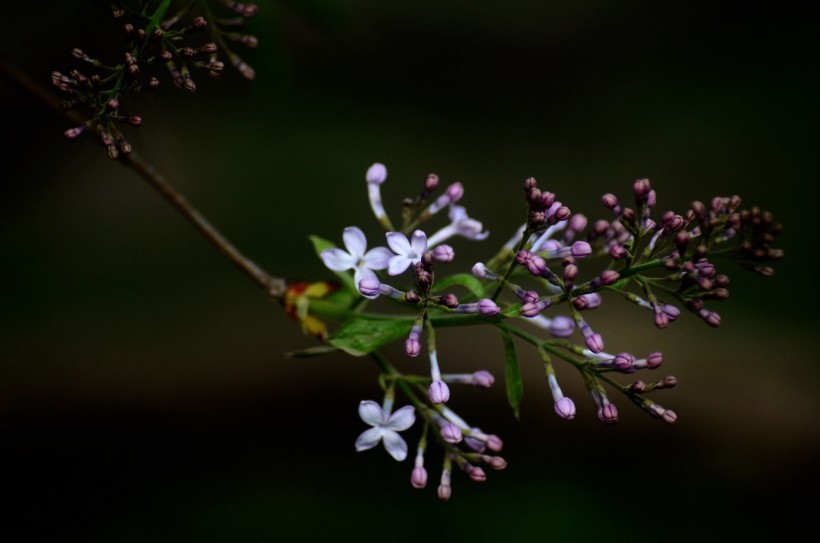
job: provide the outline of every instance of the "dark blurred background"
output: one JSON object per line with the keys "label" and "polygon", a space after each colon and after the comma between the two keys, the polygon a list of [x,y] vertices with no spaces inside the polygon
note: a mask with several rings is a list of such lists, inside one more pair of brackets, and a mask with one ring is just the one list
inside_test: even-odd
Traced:
{"label": "dark blurred background", "polygon": [[[373,161],[388,165],[385,199],[395,214],[400,198],[415,192],[429,171],[465,184],[467,209],[493,233],[488,241],[454,243],[462,267],[492,254],[522,220],[520,182],[532,175],[574,210],[603,218],[600,194],[610,191],[627,198],[632,180],[648,176],[659,194],[659,208],[684,210],[691,200],[738,193],[746,204],[770,209],[786,228],[778,243],[788,255],[769,280],[724,263],[733,298],[718,307],[724,325],[715,331],[689,315],[662,332],[653,327],[646,312],[613,301],[589,318],[607,337],[608,350],[665,351],[663,374],[675,374],[681,384],[657,399],[680,414],[678,425],[664,425],[617,398],[622,423],[603,428],[575,372],[559,365],[559,378],[580,409],[572,424],[556,418],[536,355],[520,345],[526,385],[520,423],[505,403],[501,344],[490,330],[445,330],[438,337],[444,371],[490,369],[499,379],[491,391],[455,388],[451,405],[471,422],[504,437],[509,468],[480,485],[455,472],[453,498],[446,505],[435,498],[440,453],[427,454],[432,487],[420,492],[409,487],[410,461],[398,465],[380,449],[356,454],[352,442],[365,427],[356,414],[360,399],[380,399],[375,366],[367,360],[338,355],[306,360],[286,359],[283,353],[315,344],[180,218],[150,187],[89,140],[67,141],[61,133],[71,125],[1,78],[3,144],[0,150],[0,447],[5,541],[258,541],[354,537],[360,541],[440,539],[589,541],[768,539],[793,526],[816,531],[812,516],[820,444],[814,259],[818,165],[818,33],[807,2],[653,2],[263,1],[249,28],[261,41],[256,51],[238,50],[258,74],[251,84],[229,69],[219,83],[200,75],[195,96],[174,89],[165,73],[160,90],[124,103],[123,111],[145,117],[144,127],[127,130],[131,143],[252,259],[277,275],[310,280],[328,277],[306,238],[313,233],[340,242],[342,228],[356,223],[374,240],[382,234],[369,213],[363,175]],[[109,62],[120,62],[121,24],[93,2],[14,2],[3,6],[0,55],[46,86],[51,71],[75,68],[74,46]],[[424,371],[415,361],[395,358],[401,369]],[[405,433],[413,450],[417,428]]]}

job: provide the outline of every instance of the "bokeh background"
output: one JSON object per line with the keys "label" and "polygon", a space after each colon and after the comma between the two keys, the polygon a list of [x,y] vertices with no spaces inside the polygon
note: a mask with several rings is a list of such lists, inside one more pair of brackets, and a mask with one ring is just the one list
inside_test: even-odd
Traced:
{"label": "bokeh background", "polygon": [[[463,540],[581,541],[766,539],[798,526],[816,532],[810,512],[818,479],[816,266],[818,150],[818,36],[807,2],[661,2],[263,1],[250,26],[261,45],[242,54],[258,73],[252,84],[230,71],[217,83],[201,75],[195,96],[175,90],[166,76],[159,91],[125,103],[125,112],[144,116],[145,126],[128,132],[132,144],[248,255],[273,273],[301,280],[328,276],[306,240],[311,233],[339,241],[343,227],[356,223],[374,240],[381,234],[367,207],[364,172],[376,160],[389,167],[385,196],[394,213],[430,172],[465,183],[467,208],[493,233],[487,242],[455,244],[462,267],[491,254],[522,220],[520,183],[533,175],[574,210],[605,217],[598,197],[608,190],[627,197],[632,179],[648,176],[659,193],[659,208],[683,210],[691,200],[738,193],[746,203],[770,209],[786,228],[779,242],[788,255],[769,280],[724,264],[732,279],[732,298],[719,307],[724,325],[714,331],[688,315],[663,332],[652,327],[646,313],[614,301],[589,317],[614,350],[665,351],[664,374],[675,374],[681,384],[658,399],[679,413],[679,424],[666,426],[621,401],[621,424],[603,428],[574,372],[558,366],[559,377],[580,408],[572,424],[555,418],[538,359],[521,344],[525,383],[521,422],[514,419],[504,396],[501,345],[491,330],[447,330],[439,335],[441,362],[447,371],[487,368],[499,378],[491,391],[454,389],[452,406],[474,423],[505,438],[509,467],[479,486],[456,472],[452,501],[409,487],[410,461],[398,465],[380,449],[356,454],[352,442],[365,427],[355,412],[360,399],[378,399],[377,370],[368,360],[338,355],[306,360],[287,359],[283,353],[313,345],[284,314],[194,232],[151,188],[89,140],[67,141],[61,134],[70,124],[0,78],[3,143],[0,149],[0,455],[5,541],[262,541],[355,537],[358,541]],[[74,46],[114,63],[120,56],[121,26],[93,2],[15,2],[2,7],[0,55],[45,85],[52,69],[70,70]],[[433,483],[438,473],[438,451],[427,457]],[[401,368],[411,371],[418,362],[396,358]]]}

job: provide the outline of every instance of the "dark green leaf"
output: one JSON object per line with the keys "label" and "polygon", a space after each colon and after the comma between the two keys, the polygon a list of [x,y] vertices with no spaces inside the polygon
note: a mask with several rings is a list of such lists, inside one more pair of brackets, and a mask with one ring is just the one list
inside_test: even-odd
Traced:
{"label": "dark green leaf", "polygon": [[372,320],[355,318],[344,323],[329,339],[330,344],[355,356],[362,356],[374,351],[379,347],[397,340],[408,335],[412,324],[411,319],[405,320]]}
{"label": "dark green leaf", "polygon": [[484,298],[486,295],[483,285],[477,278],[470,274],[465,273],[461,273],[439,279],[436,279],[435,288],[438,291],[454,285],[460,285],[466,288],[477,298]]}
{"label": "dark green leaf", "polygon": [[[326,249],[335,248],[336,246],[330,241],[315,235],[311,235],[309,238],[313,245],[317,256],[321,256],[322,251]],[[339,279],[346,290],[357,293],[358,295],[358,290],[351,275],[346,272],[340,272],[332,271]]]}
{"label": "dark green leaf", "polygon": [[513,340],[509,333],[502,330],[501,334],[504,344],[505,366],[505,373],[507,393],[509,403],[513,409],[516,418],[520,418],[520,406],[523,394],[523,384],[521,376],[519,363],[517,357]]}

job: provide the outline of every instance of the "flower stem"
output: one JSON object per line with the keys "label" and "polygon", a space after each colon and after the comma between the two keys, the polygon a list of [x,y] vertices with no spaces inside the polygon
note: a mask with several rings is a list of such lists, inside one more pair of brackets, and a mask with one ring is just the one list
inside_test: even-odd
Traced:
{"label": "flower stem", "polygon": [[[284,295],[287,285],[285,280],[271,275],[241,253],[235,246],[191,205],[184,196],[171,185],[150,165],[133,152],[129,154],[120,154],[119,162],[130,168],[141,177],[153,188],[203,236],[210,243],[270,296],[280,300]],[[23,90],[37,98],[53,111],[60,113],[78,126],[87,120],[77,113],[72,111],[66,112],[61,109],[59,101],[42,86],[14,66],[0,58],[0,74]],[[93,140],[101,144],[99,139]]]}

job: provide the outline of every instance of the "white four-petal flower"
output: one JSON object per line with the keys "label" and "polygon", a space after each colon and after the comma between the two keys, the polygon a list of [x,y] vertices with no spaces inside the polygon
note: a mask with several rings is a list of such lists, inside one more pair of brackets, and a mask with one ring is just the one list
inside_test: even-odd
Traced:
{"label": "white four-petal flower", "polygon": [[357,439],[355,445],[357,452],[373,448],[381,441],[389,454],[398,461],[402,461],[407,457],[408,447],[404,440],[397,432],[405,430],[411,427],[415,421],[414,407],[407,405],[390,414],[386,413],[379,404],[372,400],[361,401],[359,408],[359,414],[362,420],[373,427],[362,433]]}
{"label": "white four-petal flower", "polygon": [[387,267],[389,275],[398,275],[402,273],[410,266],[420,261],[422,256],[427,249],[427,236],[422,230],[416,230],[408,241],[406,236],[400,232],[388,232],[386,235],[388,245],[396,255],[390,258]]}
{"label": "white four-petal flower", "polygon": [[353,226],[344,229],[343,239],[347,252],[337,248],[327,249],[321,252],[321,257],[328,268],[335,271],[355,270],[354,281],[357,286],[362,279],[377,279],[376,274],[371,270],[381,270],[387,268],[389,260],[394,256],[386,247],[377,247],[367,252],[367,240],[362,230]]}

